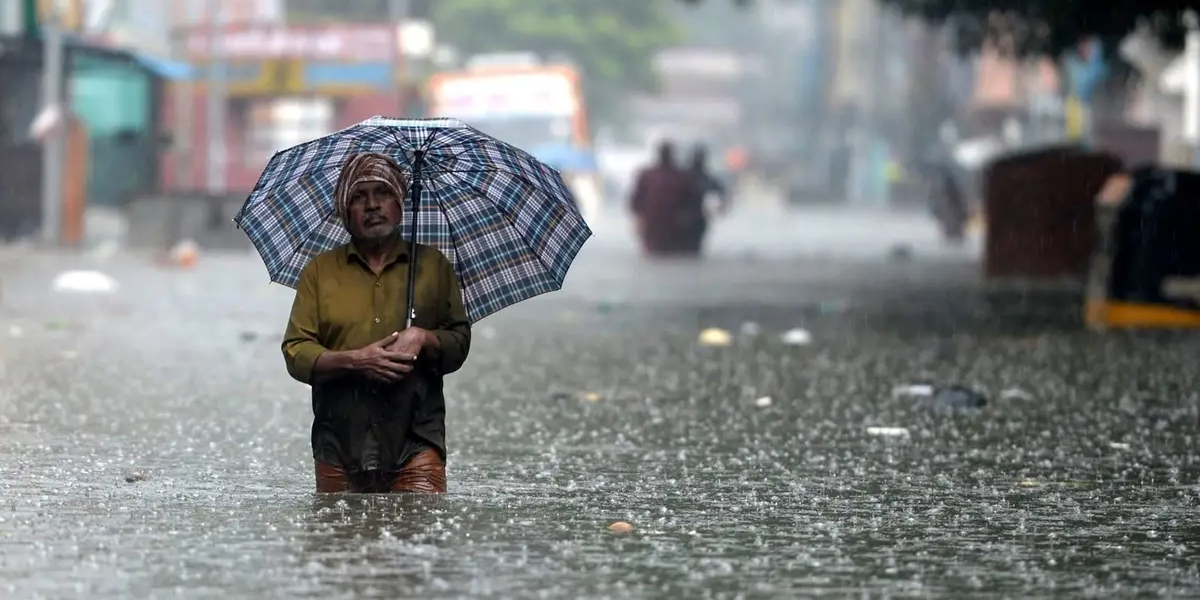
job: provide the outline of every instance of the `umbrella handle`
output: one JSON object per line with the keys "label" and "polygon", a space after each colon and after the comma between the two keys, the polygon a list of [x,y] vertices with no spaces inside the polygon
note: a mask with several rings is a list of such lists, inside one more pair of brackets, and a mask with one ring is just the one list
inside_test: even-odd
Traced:
{"label": "umbrella handle", "polygon": [[412,178],[410,189],[412,212],[410,227],[410,240],[406,306],[405,329],[410,328],[416,316],[414,302],[417,265],[417,253],[418,249],[417,240],[419,205],[422,191],[421,176],[425,155],[424,150],[416,150],[414,156]]}

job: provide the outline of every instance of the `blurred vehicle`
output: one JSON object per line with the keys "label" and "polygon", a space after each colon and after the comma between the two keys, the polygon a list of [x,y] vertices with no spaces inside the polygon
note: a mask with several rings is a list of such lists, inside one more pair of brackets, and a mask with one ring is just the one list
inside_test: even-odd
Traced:
{"label": "blurred vehicle", "polygon": [[428,85],[429,116],[457,118],[484,132],[528,151],[540,160],[560,171],[576,193],[582,212],[590,218],[599,209],[601,178],[591,139],[586,104],[579,70],[570,64],[542,62],[532,53],[478,55],[469,60],[462,70],[434,73]]}

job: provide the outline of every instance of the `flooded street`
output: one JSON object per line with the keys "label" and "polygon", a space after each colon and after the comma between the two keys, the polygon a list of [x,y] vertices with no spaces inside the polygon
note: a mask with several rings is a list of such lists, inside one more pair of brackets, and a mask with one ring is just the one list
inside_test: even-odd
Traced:
{"label": "flooded street", "polygon": [[[204,254],[195,270],[172,270],[135,254],[102,258],[0,249],[0,594],[10,598],[121,597],[674,597],[1196,597],[1200,592],[1200,366],[1200,335],[1182,333],[1088,334],[1075,303],[982,292],[972,249],[946,250],[925,216],[874,217],[847,233],[852,216],[818,213],[781,216],[756,208],[717,226],[711,261],[649,263],[638,257],[621,220],[606,216],[560,292],[514,307],[476,325],[471,358],[447,388],[450,493],[442,497],[318,497],[313,492],[308,389],[288,379],[278,347],[292,291],[269,284],[260,260],[252,254]],[[893,390],[916,383],[967,385],[988,395],[985,408],[949,412]],[[104,270],[122,286],[112,295],[65,295],[50,291],[55,273],[76,267]],[[732,332],[728,347],[701,347],[696,336],[711,326]],[[797,327],[812,339],[787,345],[780,335]],[[911,248],[911,260],[888,260],[895,242]],[[634,525],[627,535],[607,531],[619,519]]]}

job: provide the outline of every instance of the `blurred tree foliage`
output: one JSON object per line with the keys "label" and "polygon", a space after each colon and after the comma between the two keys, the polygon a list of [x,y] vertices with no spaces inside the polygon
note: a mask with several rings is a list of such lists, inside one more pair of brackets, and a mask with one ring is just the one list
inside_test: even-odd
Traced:
{"label": "blurred tree foliage", "polygon": [[1200,1],[1173,0],[880,0],[906,13],[936,24],[946,24],[953,31],[961,52],[978,48],[984,41],[1003,41],[1010,45],[1008,49],[1022,56],[1037,55],[1055,57],[1075,47],[1086,38],[1095,37],[1111,46],[1117,43],[1141,24],[1146,26],[1168,48],[1181,48],[1184,33],[1183,16],[1188,9],[1200,9]]}
{"label": "blurred tree foliage", "polygon": [[[946,25],[953,33],[960,52],[972,52],[986,42],[1000,42],[1009,50],[1017,55],[1058,57],[1065,51],[1073,49],[1086,38],[1095,37],[1111,47],[1142,24],[1168,49],[1181,49],[1185,31],[1183,16],[1189,10],[1200,11],[1200,0],[877,0],[883,4],[936,25]],[[747,7],[755,0],[720,0]],[[718,0],[678,0],[692,5]]]}
{"label": "blurred tree foliage", "polygon": [[544,58],[563,56],[574,62],[582,70],[592,114],[611,116],[621,95],[627,91],[653,89],[654,77],[650,59],[657,50],[680,42],[681,32],[673,21],[668,3],[649,0],[439,0],[431,5],[431,17],[440,41],[453,46],[465,57],[475,53],[531,51]]}

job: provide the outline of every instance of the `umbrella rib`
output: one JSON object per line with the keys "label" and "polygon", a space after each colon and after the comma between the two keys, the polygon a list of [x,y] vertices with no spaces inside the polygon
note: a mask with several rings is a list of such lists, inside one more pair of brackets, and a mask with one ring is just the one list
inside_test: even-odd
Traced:
{"label": "umbrella rib", "polygon": [[[456,276],[459,280],[460,288],[462,287],[462,278],[458,271],[457,265],[459,258],[459,254],[457,240],[455,234],[455,228],[451,219],[447,217],[445,220],[446,227],[448,231],[448,237],[453,248],[455,259],[455,272]],[[445,214],[445,210],[443,208],[440,212]]]}

